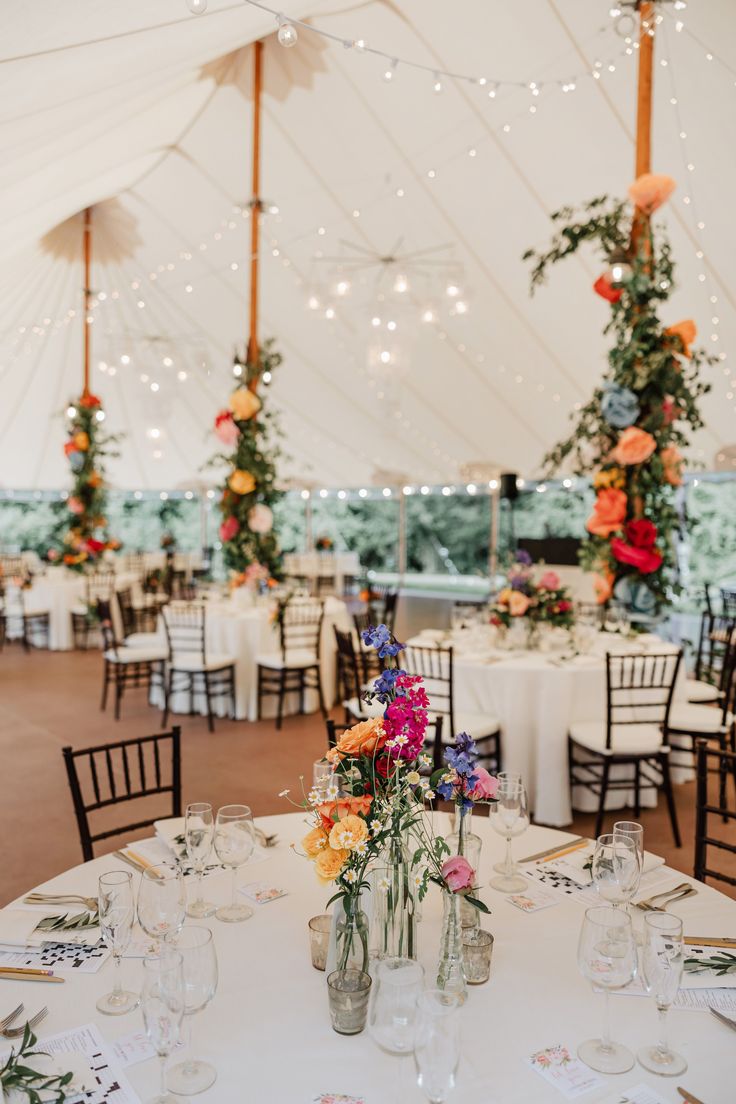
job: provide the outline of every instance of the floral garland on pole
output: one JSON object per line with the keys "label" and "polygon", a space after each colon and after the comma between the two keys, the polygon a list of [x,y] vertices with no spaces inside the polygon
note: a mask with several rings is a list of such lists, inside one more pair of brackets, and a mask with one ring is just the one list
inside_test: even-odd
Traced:
{"label": "floral garland on pole", "polygon": [[614,596],[636,613],[650,615],[661,609],[675,585],[676,557],[673,537],[679,522],[674,503],[674,488],[682,483],[683,449],[689,444],[688,433],[703,426],[697,402],[711,387],[699,377],[702,366],[715,364],[716,358],[691,347],[696,335],[696,325],[688,319],[666,327],[658,318],[658,306],[667,302],[674,288],[674,268],[669,241],[661,227],[651,228],[650,217],[670,196],[676,185],[670,177],[646,173],[628,188],[631,204],[601,196],[586,205],[580,218],[568,207],[551,216],[560,227],[547,252],[527,251],[522,259],[533,261],[531,291],[545,281],[549,267],[577,251],[584,241],[595,243],[609,265],[593,286],[595,291],[610,304],[611,315],[604,332],[614,337],[604,381],[579,413],[574,433],[548,453],[543,462],[547,475],[553,474],[569,459],[576,474],[591,475],[597,498],[580,553],[581,566],[596,573],[595,584],[599,604],[605,604]]}
{"label": "floral garland on pole", "polygon": [[228,407],[216,414],[214,432],[218,439],[230,452],[216,455],[212,462],[225,462],[229,468],[220,499],[222,518],[219,534],[223,546],[224,560],[234,586],[281,576],[281,553],[273,527],[273,506],[284,494],[276,488],[276,462],[281,452],[271,441],[277,431],[274,415],[265,411],[254,389],[256,383],[266,373],[272,374],[282,361],[281,355],[273,350],[271,341],[260,350],[257,364],[235,361],[240,373],[238,383],[229,398]]}
{"label": "floral garland on pole", "polygon": [[69,518],[62,542],[67,550],[63,553],[63,563],[71,569],[81,571],[96,564],[106,551],[120,549],[120,540],[108,537],[106,512],[107,499],[103,461],[105,457],[118,455],[109,448],[118,438],[101,430],[105,415],[100,398],[86,391],[76,402],[70,403],[67,409],[67,440],[64,445],[64,452],[69,461],[73,480],[72,490],[66,501]]}

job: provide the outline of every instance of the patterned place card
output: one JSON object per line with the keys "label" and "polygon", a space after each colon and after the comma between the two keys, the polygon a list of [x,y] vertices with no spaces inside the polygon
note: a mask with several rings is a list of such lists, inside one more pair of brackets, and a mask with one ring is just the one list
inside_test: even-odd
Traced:
{"label": "patterned place card", "polygon": [[549,1083],[553,1085],[568,1099],[573,1099],[591,1090],[604,1084],[602,1078],[578,1059],[566,1045],[558,1044],[533,1053],[527,1061],[532,1068]]}

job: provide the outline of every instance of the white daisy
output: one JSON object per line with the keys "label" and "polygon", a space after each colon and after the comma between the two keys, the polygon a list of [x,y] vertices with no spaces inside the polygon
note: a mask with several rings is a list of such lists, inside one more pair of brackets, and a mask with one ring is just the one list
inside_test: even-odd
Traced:
{"label": "white daisy", "polygon": [[407,774],[407,782],[411,785],[418,785],[421,780],[419,773],[416,771],[412,771]]}
{"label": "white daisy", "polygon": [[343,876],[344,881],[351,884],[355,883],[358,879],[357,872],[353,869],[348,869]]}
{"label": "white daisy", "polygon": [[434,791],[430,789],[427,789],[424,796],[426,800],[430,801],[434,800],[436,795]]}
{"label": "white daisy", "polygon": [[381,877],[378,882],[377,885],[378,890],[385,893],[388,893],[390,886],[389,880],[385,877]]}
{"label": "white daisy", "polygon": [[333,783],[327,787],[326,791],[326,795],[328,800],[333,801],[338,798],[339,791],[339,787]]}
{"label": "white daisy", "polygon": [[413,879],[414,887],[417,889],[421,888],[423,884],[425,876],[425,871],[421,870],[414,874]]}
{"label": "white daisy", "polygon": [[375,819],[370,822],[370,828],[373,834],[377,834],[381,831],[382,827],[381,822]]}
{"label": "white daisy", "polygon": [[313,789],[308,793],[307,797],[308,803],[314,806],[321,803],[323,799],[321,794],[317,789]]}
{"label": "white daisy", "polygon": [[367,853],[367,847],[365,841],[360,841],[353,849],[355,854],[364,855]]}
{"label": "white daisy", "polygon": [[426,766],[432,766],[432,757],[425,753],[420,754],[420,761],[421,765]]}
{"label": "white daisy", "polygon": [[395,741],[396,745],[400,746],[404,746],[408,742],[408,738],[405,734],[401,733],[395,737]]}

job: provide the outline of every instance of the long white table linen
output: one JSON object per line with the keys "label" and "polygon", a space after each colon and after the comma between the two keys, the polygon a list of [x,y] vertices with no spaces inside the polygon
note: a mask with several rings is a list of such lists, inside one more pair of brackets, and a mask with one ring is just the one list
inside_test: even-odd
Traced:
{"label": "long white table linen", "polygon": [[[310,966],[307,919],[323,911],[332,888],[320,886],[310,864],[289,848],[307,831],[300,814],[257,819],[264,832],[279,834],[278,846],[267,851],[265,860],[239,870],[238,884],[264,880],[287,889],[287,896],[255,908],[253,919],[239,925],[196,920],[212,929],[219,962],[219,987],[211,1005],[193,1021],[196,1054],[217,1066],[217,1082],[197,1098],[203,1104],[235,1104],[268,1100],[269,1104],[310,1104],[319,1093],[349,1093],[371,1104],[420,1104],[424,1099],[416,1085],[412,1058],[397,1058],[380,1051],[367,1032],[354,1037],[337,1036],[330,1027],[325,975]],[[473,829],[484,839],[479,875],[482,898],[493,911],[481,921],[495,936],[490,982],[470,988],[462,1016],[462,1054],[457,1088],[447,1104],[559,1104],[563,1097],[525,1065],[525,1059],[539,1050],[562,1042],[572,1048],[601,1030],[604,997],[595,994],[577,969],[576,947],[584,910],[581,904],[562,896],[558,905],[528,915],[521,912],[488,885],[492,864],[502,858],[504,845],[485,818],[474,817]],[[736,1070],[734,1035],[705,1011],[673,1010],[669,1016],[670,1043],[688,1059],[688,1072],[672,1082],[636,1067],[624,1075],[603,1077],[604,1086],[583,1097],[590,1104],[621,1099],[625,1090],[642,1083],[670,1104],[682,1104],[675,1085],[683,1085],[706,1104],[731,1104]],[[8,1011],[22,1000],[31,1013],[44,1003],[50,1008],[39,1038],[93,1021],[110,1043],[143,1027],[140,1010],[116,1019],[97,1014],[94,1002],[113,985],[112,959],[96,974],[66,974],[67,984],[42,986],[13,981],[1,982],[0,994]],[[736,902],[697,882],[698,893],[669,909],[684,919],[686,936],[736,936]],[[633,1050],[658,1038],[654,1000],[638,995],[611,997],[612,1035]],[[441,930],[441,893],[432,886],[424,903],[418,943],[427,986],[433,985]],[[63,873],[38,889],[96,895],[98,875],[122,866],[111,854]],[[514,842],[517,857],[549,848],[571,837],[556,830],[532,827]],[[148,1060],[125,1071],[143,1102],[151,1099],[158,1085],[158,1060]],[[219,904],[229,900],[230,874],[208,876],[204,884],[207,897]],[[140,989],[142,970],[140,960],[125,959],[122,966],[125,988]],[[447,817],[437,817],[440,832],[446,830]],[[673,870],[672,884],[686,880]],[[282,777],[274,785],[298,783]]]}
{"label": "long white table linen", "polygon": [[[24,594],[27,611],[49,610],[49,649],[54,650],[68,650],[74,647],[71,613],[74,609],[84,604],[85,598],[84,576],[59,568],[51,568],[45,575],[34,578],[31,588]],[[124,572],[115,575],[115,590],[130,588],[134,593],[138,582],[136,576]],[[122,640],[122,627],[117,602],[112,602],[113,625],[117,637]]]}

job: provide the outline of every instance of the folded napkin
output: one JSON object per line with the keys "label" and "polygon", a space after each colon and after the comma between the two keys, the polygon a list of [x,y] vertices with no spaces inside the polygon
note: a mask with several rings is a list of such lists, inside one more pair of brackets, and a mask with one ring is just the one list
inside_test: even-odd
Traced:
{"label": "folded napkin", "polygon": [[[580,885],[589,885],[592,881],[591,870],[586,868],[591,862],[595,848],[593,843],[588,847],[583,847],[557,860],[546,862],[546,867],[566,876]],[[666,863],[664,858],[645,851],[642,872],[642,878]]]}
{"label": "folded napkin", "polygon": [[[45,918],[36,911],[17,909],[2,909],[0,913],[0,946],[7,948],[20,948],[39,947],[46,943],[58,943],[79,946],[96,946],[100,939],[100,932],[98,927],[88,929],[65,931],[36,931],[38,924]],[[45,916],[56,917],[64,913],[57,908],[52,912],[47,912]]]}

